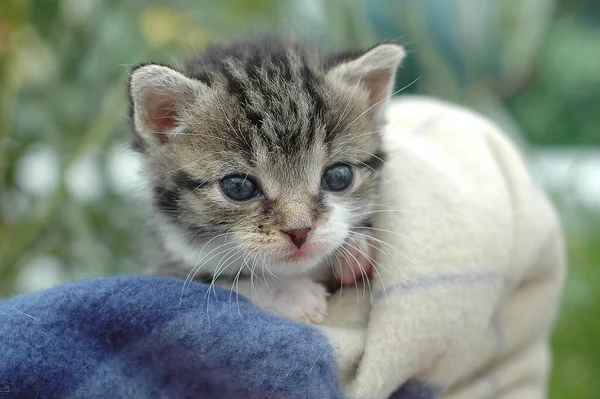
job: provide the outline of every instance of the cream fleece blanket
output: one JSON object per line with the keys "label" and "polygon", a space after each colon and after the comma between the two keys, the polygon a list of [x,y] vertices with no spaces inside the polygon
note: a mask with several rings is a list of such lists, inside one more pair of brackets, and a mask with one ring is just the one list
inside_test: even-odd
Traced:
{"label": "cream fleece blanket", "polygon": [[[368,293],[357,301],[355,290],[348,289],[330,299],[330,315],[323,329],[337,351],[340,383],[350,398],[387,398],[405,383],[404,393],[396,392],[393,397],[402,397],[487,398],[545,398],[551,359],[549,339],[565,274],[564,241],[557,216],[548,200],[532,181],[521,157],[498,128],[480,116],[460,108],[430,99],[405,97],[390,104],[385,141],[390,156],[383,171],[382,211],[374,215],[375,237],[385,243],[371,283],[372,295]],[[407,392],[415,386],[415,393]]]}

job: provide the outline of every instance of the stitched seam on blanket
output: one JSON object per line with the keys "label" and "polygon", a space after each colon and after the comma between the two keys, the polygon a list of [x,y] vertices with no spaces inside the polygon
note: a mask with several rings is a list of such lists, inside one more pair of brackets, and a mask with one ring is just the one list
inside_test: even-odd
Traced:
{"label": "stitched seam on blanket", "polygon": [[393,284],[381,290],[375,294],[375,303],[386,298],[386,296],[393,295],[408,294],[413,292],[417,292],[421,289],[430,288],[441,286],[454,285],[469,285],[492,284],[500,283],[507,289],[513,285],[513,281],[506,273],[496,272],[460,272],[458,273],[444,274],[433,276],[427,276],[419,277],[410,281],[404,281]]}

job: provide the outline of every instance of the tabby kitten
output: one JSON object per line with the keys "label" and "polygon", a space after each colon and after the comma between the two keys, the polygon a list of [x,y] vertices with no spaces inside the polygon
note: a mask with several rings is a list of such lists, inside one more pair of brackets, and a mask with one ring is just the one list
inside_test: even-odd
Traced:
{"label": "tabby kitten", "polygon": [[396,71],[405,54],[402,47],[392,44],[381,44],[364,53],[326,56],[297,42],[271,36],[260,36],[223,45],[214,45],[179,69],[157,64],[142,64],[131,71],[129,86],[133,146],[143,157],[149,194],[154,211],[156,234],[162,255],[158,267],[158,273],[195,276],[233,288],[261,307],[285,317],[317,323],[322,321],[327,309],[327,291],[321,282],[331,278],[332,262],[335,258],[350,262],[346,248],[368,248],[360,228],[368,224],[368,212],[377,201],[377,191],[384,153],[379,132],[383,128],[386,104],[392,90]]}

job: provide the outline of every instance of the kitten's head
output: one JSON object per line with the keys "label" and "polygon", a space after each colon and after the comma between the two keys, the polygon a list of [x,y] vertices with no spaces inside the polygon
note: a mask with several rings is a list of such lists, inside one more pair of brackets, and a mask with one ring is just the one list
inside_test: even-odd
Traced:
{"label": "kitten's head", "polygon": [[236,248],[269,264],[270,269],[289,274],[302,272],[320,262],[351,237],[351,231],[366,221],[369,208],[377,202],[378,172],[384,157],[379,131],[382,127],[385,105],[392,89],[396,70],[405,54],[402,47],[385,43],[361,54],[325,57],[298,44],[275,38],[263,37],[227,45],[211,47],[180,70],[153,64],[142,65],[132,70],[129,83],[134,148],[143,154],[154,205],[165,235],[174,235],[191,250],[218,236],[225,238]]}

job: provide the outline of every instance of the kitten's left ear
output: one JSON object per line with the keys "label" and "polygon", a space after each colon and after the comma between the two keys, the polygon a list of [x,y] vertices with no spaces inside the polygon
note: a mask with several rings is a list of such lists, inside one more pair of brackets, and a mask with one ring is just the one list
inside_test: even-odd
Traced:
{"label": "kitten's left ear", "polygon": [[327,74],[335,79],[340,79],[353,86],[359,84],[363,85],[369,92],[369,106],[375,117],[379,117],[387,102],[387,99],[391,96],[395,80],[396,72],[402,61],[406,56],[406,52],[402,46],[394,44],[382,44],[375,47],[359,57],[339,64],[332,68]]}
{"label": "kitten's left ear", "polygon": [[204,86],[201,82],[188,78],[178,71],[162,65],[149,64],[137,67],[131,72],[129,83],[130,103],[136,146],[140,147],[164,143],[168,140],[170,135],[181,122],[181,113],[190,102],[202,92]]}

